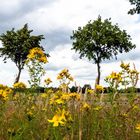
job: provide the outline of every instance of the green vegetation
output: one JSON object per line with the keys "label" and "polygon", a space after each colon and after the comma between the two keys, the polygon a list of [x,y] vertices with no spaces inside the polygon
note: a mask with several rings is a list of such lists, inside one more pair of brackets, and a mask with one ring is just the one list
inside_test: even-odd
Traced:
{"label": "green vegetation", "polygon": [[[11,88],[0,83],[0,140],[140,140],[140,95],[136,91],[136,86],[139,79],[139,73],[136,69],[135,65],[131,66],[122,62],[120,66],[122,71],[118,72],[113,72],[104,79],[108,83],[108,87],[106,88],[99,84],[100,80],[100,63],[104,60],[109,59],[115,56],[117,58],[118,53],[128,52],[136,46],[131,43],[131,37],[127,34],[125,30],[120,30],[117,24],[113,26],[110,18],[103,21],[99,15],[97,20],[90,22],[85,26],[83,28],[79,27],[78,30],[73,32],[73,48],[80,53],[80,57],[86,57],[97,65],[98,71],[98,75],[94,90],[90,85],[86,84],[83,88],[83,90],[78,87],[69,87],[70,83],[74,81],[74,79],[66,68],[64,69],[58,74],[57,79],[60,83],[59,88],[53,88],[49,85],[53,82],[48,76],[44,81],[44,87],[40,87],[41,79],[45,72],[43,65],[48,62],[47,55],[45,54],[42,46],[40,46],[40,42],[43,38],[43,35],[35,36],[31,35],[32,30],[29,31],[26,23],[23,28],[15,32],[13,29],[0,36],[3,46],[0,50],[1,57],[4,57],[4,62],[9,58],[15,63],[19,71],[14,84]],[[22,82],[19,82],[21,71],[24,67],[26,63],[30,77],[29,82],[31,88],[27,88],[26,84]],[[139,4],[139,1],[130,0],[131,4]]]}
{"label": "green vegetation", "polygon": [[28,30],[28,25],[26,24],[25,23],[24,27],[19,30],[15,31],[13,28],[11,31],[7,31],[4,35],[4,33],[0,36],[0,40],[2,41],[3,48],[0,48],[0,56],[3,57],[4,57],[4,62],[6,62],[6,60],[10,58],[16,65],[18,69],[18,74],[15,80],[15,84],[17,82],[19,82],[21,72],[24,67],[26,59],[27,59],[27,55],[28,55],[31,48],[37,47],[43,49],[42,45],[41,47],[40,45],[40,41],[45,38],[43,38],[43,35],[36,36],[32,35],[31,34],[33,30]]}
{"label": "green vegetation", "polygon": [[[0,85],[0,140],[26,140],[30,139],[41,140],[77,140],[75,139],[84,140],[98,140],[117,140],[121,139],[126,140],[130,139],[139,140],[140,136],[140,95],[133,90],[137,84],[139,72],[137,72],[136,68],[131,68],[130,64],[126,64],[122,62],[120,66],[122,69],[119,73],[113,72],[108,76],[106,77],[106,81],[108,82],[110,90],[108,90],[108,94],[104,94],[105,88],[100,85],[96,85],[96,90],[92,89],[87,85],[84,94],[81,91],[77,90],[77,92],[70,92],[69,87],[70,82],[74,80],[73,78],[67,69],[62,70],[58,75],[57,78],[60,82],[60,85],[58,89],[46,88],[41,92],[37,90],[27,89],[27,86],[21,82],[13,84],[13,88],[9,88],[8,86]],[[48,88],[52,81],[48,78],[44,81]],[[128,94],[127,92],[128,88],[132,88]],[[123,92],[119,89],[120,87],[123,88]]]}
{"label": "green vegetation", "polygon": [[134,5],[134,8],[130,9],[128,12],[128,14],[134,15],[135,14],[140,14],[140,0],[130,0],[128,1],[132,4],[130,5]]}
{"label": "green vegetation", "polygon": [[100,63],[104,60],[112,58],[114,55],[116,59],[118,54],[119,53],[128,52],[136,46],[132,44],[130,35],[127,34],[125,30],[123,30],[121,31],[117,24],[112,26],[111,19],[107,19],[103,21],[102,20],[100,15],[98,18],[98,19],[92,22],[91,21],[85,26],[81,28],[80,26],[78,29],[78,30],[73,32],[73,36],[71,37],[73,40],[73,49],[80,54],[80,58],[85,57],[92,62],[95,62],[93,63],[97,64],[97,70],[98,74],[96,84],[99,84],[100,80]]}

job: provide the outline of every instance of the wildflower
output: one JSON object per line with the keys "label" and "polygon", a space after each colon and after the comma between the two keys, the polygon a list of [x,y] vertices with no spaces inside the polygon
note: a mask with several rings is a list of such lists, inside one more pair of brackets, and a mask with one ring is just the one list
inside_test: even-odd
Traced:
{"label": "wildflower", "polygon": [[31,49],[27,57],[27,62],[30,60],[35,60],[35,59],[39,61],[39,62],[46,63],[48,62],[47,58],[45,54],[41,48],[36,47],[32,49]]}
{"label": "wildflower", "polygon": [[84,102],[82,105],[81,111],[82,110],[89,111],[91,107],[90,106],[88,103]]}
{"label": "wildflower", "polygon": [[58,74],[57,79],[59,80],[63,80],[63,83],[67,82],[66,81],[66,80],[73,81],[73,77],[69,74],[69,70],[65,68],[66,69],[64,69]]}
{"label": "wildflower", "polygon": [[63,126],[65,124],[66,120],[65,113],[67,112],[63,109],[61,112],[60,108],[54,116],[53,116],[52,120],[49,120],[48,118],[48,122],[53,123],[53,126],[56,127],[60,125]]}
{"label": "wildflower", "polygon": [[112,80],[110,79],[120,81],[122,80],[121,73],[112,72],[106,79],[108,80]]}
{"label": "wildflower", "polygon": [[76,100],[80,100],[80,94],[76,93],[70,93],[69,95],[70,99]]}
{"label": "wildflower", "polygon": [[65,93],[63,95],[62,93],[61,99],[66,100],[66,101],[69,100],[69,94]]}
{"label": "wildflower", "polygon": [[139,110],[140,108],[136,105],[134,105],[133,108],[133,110]]}
{"label": "wildflower", "polygon": [[64,104],[64,99],[63,101],[60,97],[60,99],[55,100],[55,103],[60,104]]}
{"label": "wildflower", "polygon": [[45,84],[48,85],[53,82],[50,80],[52,79],[48,78],[44,80]]}
{"label": "wildflower", "polygon": [[8,86],[0,85],[0,98],[3,102],[4,101],[8,100],[8,95],[13,93],[12,88],[11,90]]}
{"label": "wildflower", "polygon": [[5,90],[0,90],[0,99],[4,101],[8,100],[8,96],[7,95],[4,91]]}
{"label": "wildflower", "polygon": [[27,117],[30,122],[34,117],[34,115],[32,111],[30,110],[31,111],[27,111]]}
{"label": "wildflower", "polygon": [[102,107],[100,106],[96,106],[98,107],[93,108],[93,110],[98,111],[102,109]]}
{"label": "wildflower", "polygon": [[44,107],[43,109],[42,107],[42,111],[46,111],[48,110]]}
{"label": "wildflower", "polygon": [[121,115],[126,118],[128,117],[128,114],[124,113]]}
{"label": "wildflower", "polygon": [[116,90],[119,88],[119,84],[122,84],[122,79],[123,81],[122,74],[121,72],[117,73],[116,72],[112,72],[110,75],[105,78],[105,80],[108,84],[109,82],[110,87]]}
{"label": "wildflower", "polygon": [[32,87],[37,88],[35,87],[39,87],[41,81],[41,77],[45,74],[45,71],[43,67],[42,66],[43,62],[44,64],[48,62],[46,55],[41,48],[36,47],[36,48],[31,49],[28,55],[27,56],[26,64],[29,70],[30,80],[28,81],[31,86]]}
{"label": "wildflower", "polygon": [[42,93],[40,96],[43,98],[47,98],[48,95],[46,93]]}
{"label": "wildflower", "polygon": [[59,124],[62,125],[64,125],[64,123],[61,118],[61,115],[60,117],[57,113],[52,119],[53,120],[47,120],[52,123],[53,123],[54,128],[55,127],[59,126]]}
{"label": "wildflower", "polygon": [[126,64],[123,62],[122,61],[120,67],[125,70],[128,71],[129,71],[130,66],[129,62],[128,64]]}
{"label": "wildflower", "polygon": [[135,130],[136,128],[136,133],[140,133],[140,123],[136,124]]}
{"label": "wildflower", "polygon": [[94,90],[92,89],[88,89],[87,92],[89,94],[93,94],[94,92]]}
{"label": "wildflower", "polygon": [[100,85],[96,85],[96,90],[99,92],[104,92],[104,88]]}
{"label": "wildflower", "polygon": [[26,87],[26,85],[22,82],[18,82],[13,85],[14,89],[25,89]]}

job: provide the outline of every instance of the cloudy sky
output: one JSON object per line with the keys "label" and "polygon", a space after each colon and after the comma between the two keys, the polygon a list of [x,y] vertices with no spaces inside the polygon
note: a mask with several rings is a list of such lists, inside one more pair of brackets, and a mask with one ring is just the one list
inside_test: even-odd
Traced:
{"label": "cloudy sky", "polygon": [[[34,30],[33,34],[38,35],[43,34],[45,38],[41,43],[45,50],[47,54],[48,52],[51,56],[49,59],[49,63],[44,66],[46,70],[46,77],[50,77],[54,81],[52,86],[57,86],[59,82],[56,82],[56,76],[62,69],[67,68],[69,69],[77,84],[82,86],[85,84],[91,84],[93,87],[97,74],[96,65],[86,59],[79,59],[79,55],[72,50],[72,40],[69,40],[73,30],[77,30],[78,27],[86,25],[89,20],[96,20],[99,14],[104,19],[111,17],[113,24],[118,23],[119,27],[126,30],[128,34],[130,34],[133,40],[131,41],[137,46],[136,49],[126,54],[118,55],[118,60],[113,59],[105,61],[101,65],[101,70],[102,74],[101,79],[101,84],[105,86],[104,78],[113,71],[119,71],[119,66],[122,59],[125,62],[135,63],[137,68],[140,72],[140,40],[139,42],[140,34],[140,15],[134,15],[132,16],[127,14],[128,10],[132,8],[128,0],[0,0],[0,34],[4,33],[8,30],[11,30],[14,26],[15,30],[22,28],[24,24],[28,23],[29,28]],[[17,68],[13,62],[9,61],[5,65],[0,58],[0,83],[7,84],[11,86],[15,79],[17,72]],[[28,72],[26,66],[21,75],[20,81],[27,82],[29,78]],[[0,44],[1,48],[2,46],[1,42]]]}

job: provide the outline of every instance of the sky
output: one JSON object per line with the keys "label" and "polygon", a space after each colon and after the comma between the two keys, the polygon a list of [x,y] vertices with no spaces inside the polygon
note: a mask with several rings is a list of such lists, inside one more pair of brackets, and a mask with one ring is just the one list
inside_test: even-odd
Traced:
{"label": "sky", "polygon": [[[48,58],[49,63],[47,63],[44,67],[46,71],[46,75],[42,78],[42,82],[47,77],[51,78],[53,82],[51,86],[58,86],[59,82],[56,79],[57,75],[62,69],[67,68],[75,80],[77,85],[83,86],[85,84],[90,84],[93,88],[97,74],[97,70],[96,66],[93,62],[89,61],[85,58],[81,59],[79,58],[79,54],[72,50],[72,41],[70,37],[73,31],[78,29],[78,27],[82,27],[86,25],[90,20],[96,20],[100,14],[103,20],[111,17],[112,24],[118,23],[121,30],[126,30],[129,35],[131,36],[133,45],[135,43],[137,48],[128,53],[119,54],[117,60],[113,59],[104,61],[101,65],[101,84],[106,86],[104,79],[108,75],[113,71],[117,72],[120,70],[119,66],[122,60],[123,61],[132,65],[135,64],[138,71],[140,71],[140,40],[139,42],[140,34],[140,15],[128,15],[127,13],[129,9],[133,7],[130,4],[128,0],[0,0],[0,34],[4,33],[8,30],[15,28],[15,30],[22,28],[24,24],[28,23],[29,29],[33,29],[33,35],[44,35],[45,39],[41,41],[41,45],[45,48],[45,52],[50,54],[51,57]],[[12,86],[18,71],[15,64],[9,60],[6,64],[2,61],[2,58],[0,58],[0,83]],[[21,75],[20,81],[24,82],[28,84],[29,77],[28,72],[26,66]],[[0,41],[0,47],[2,47],[2,43]],[[138,86],[140,86],[140,82],[138,82]]]}

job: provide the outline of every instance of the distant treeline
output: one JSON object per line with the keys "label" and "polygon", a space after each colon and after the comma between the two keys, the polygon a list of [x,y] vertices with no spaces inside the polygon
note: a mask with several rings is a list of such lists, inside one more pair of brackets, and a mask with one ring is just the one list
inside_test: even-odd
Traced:
{"label": "distant treeline", "polygon": [[[35,89],[31,88],[22,89],[21,91],[19,88],[19,92],[22,91],[20,92],[25,92],[27,93],[29,92],[32,93],[30,92],[35,93],[44,93],[49,90],[51,90],[55,92],[59,90],[61,90],[57,87],[46,87],[48,88],[43,87],[39,87]],[[73,86],[69,88],[69,92],[72,93],[76,92],[79,93],[85,94],[89,89],[92,89],[90,84],[86,84],[82,87],[78,86]],[[140,93],[140,88],[129,87],[126,89],[121,89],[117,92],[120,93],[133,93],[131,92],[135,93],[133,92],[138,93]],[[109,93],[113,92],[111,88],[109,87],[104,87],[104,93],[107,94],[105,93]]]}

